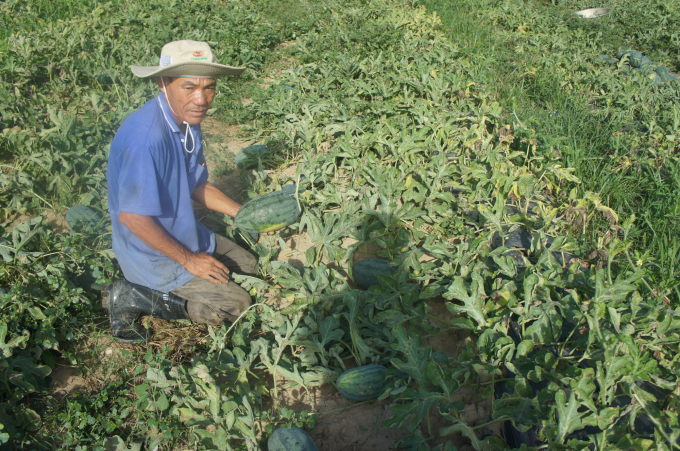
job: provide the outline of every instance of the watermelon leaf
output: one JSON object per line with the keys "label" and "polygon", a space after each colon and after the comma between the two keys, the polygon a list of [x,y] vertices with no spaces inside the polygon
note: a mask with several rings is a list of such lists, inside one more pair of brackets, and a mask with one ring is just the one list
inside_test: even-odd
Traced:
{"label": "watermelon leaf", "polygon": [[427,373],[428,364],[432,351],[431,347],[423,347],[421,338],[417,331],[412,329],[408,332],[401,326],[397,326],[393,333],[396,343],[391,344],[391,347],[401,353],[406,357],[406,361],[396,358],[391,359],[392,364],[398,369],[410,375],[416,381],[419,386],[426,386],[429,381]]}

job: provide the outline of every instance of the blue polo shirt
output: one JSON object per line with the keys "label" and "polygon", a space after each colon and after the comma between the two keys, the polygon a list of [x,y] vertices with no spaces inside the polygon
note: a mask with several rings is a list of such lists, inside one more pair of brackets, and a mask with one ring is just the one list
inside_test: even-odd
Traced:
{"label": "blue polo shirt", "polygon": [[[112,221],[113,249],[126,280],[164,292],[168,292],[182,286],[194,277],[183,267],[171,259],[147,246],[119,221],[119,212],[125,212],[154,217],[165,232],[193,252],[204,252],[212,255],[215,248],[215,236],[195,219],[191,199],[193,189],[209,180],[203,152],[201,129],[199,125],[191,126],[195,147],[191,154],[185,150],[185,138],[161,93],[127,118],[117,132],[111,144],[107,170],[109,207]],[[192,143],[188,141],[188,150],[192,149]]]}

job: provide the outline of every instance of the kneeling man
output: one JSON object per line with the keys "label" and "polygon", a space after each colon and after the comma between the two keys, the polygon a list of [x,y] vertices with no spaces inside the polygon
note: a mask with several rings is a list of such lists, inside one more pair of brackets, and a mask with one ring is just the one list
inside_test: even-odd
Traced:
{"label": "kneeling man", "polygon": [[235,320],[251,303],[250,294],[228,279],[230,271],[253,275],[257,273],[257,261],[251,254],[227,239],[211,232],[195,219],[191,199],[214,211],[235,216],[241,205],[226,196],[209,182],[203,149],[200,124],[204,119],[216,93],[216,78],[226,75],[239,75],[245,68],[219,65],[207,43],[192,41],[176,41],[165,45],[161,51],[160,66],[131,68],[134,74],[142,78],[155,77],[161,93],[123,121],[111,145],[107,171],[109,207],[112,221],[113,248],[126,280],[116,282],[105,289],[103,303],[109,312],[112,334],[123,341],[145,340],[146,332],[137,320],[144,314],[166,319],[190,319],[196,322],[218,325]]}

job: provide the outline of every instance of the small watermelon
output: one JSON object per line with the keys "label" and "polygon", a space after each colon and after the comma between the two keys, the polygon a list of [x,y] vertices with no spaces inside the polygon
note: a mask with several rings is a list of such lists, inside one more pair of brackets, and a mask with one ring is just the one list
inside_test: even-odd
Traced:
{"label": "small watermelon", "polygon": [[253,199],[242,206],[236,214],[234,224],[243,231],[261,233],[277,230],[292,224],[298,220],[302,213],[299,207],[297,199],[293,196],[283,191],[277,191],[272,193]]}
{"label": "small watermelon", "polygon": [[268,152],[269,148],[265,145],[252,145],[243,149],[235,155],[235,162],[236,166],[242,169],[250,169],[258,166],[258,160],[262,159]]}
{"label": "small watermelon", "polygon": [[383,379],[383,375],[387,368],[382,365],[376,364],[367,365],[351,369],[344,372],[339,376],[336,382],[336,387],[342,396],[352,401],[364,401],[378,398],[387,384]]}
{"label": "small watermelon", "polygon": [[638,57],[640,58],[631,56],[629,60],[632,67],[641,67],[650,64],[650,61],[648,57],[644,56]]}
{"label": "small watermelon", "polygon": [[388,275],[393,275],[397,271],[395,267],[389,265],[390,261],[376,258],[368,258],[355,263],[352,269],[352,274],[357,284],[366,289],[375,285],[379,285],[378,274]]}
{"label": "small watermelon", "polygon": [[605,64],[615,65],[618,63],[618,59],[614,58],[609,55],[598,55],[598,57],[599,61]]}
{"label": "small watermelon", "polygon": [[522,249],[531,249],[532,235],[521,227],[519,227],[511,231],[504,237],[497,232],[492,236],[491,245],[491,249],[494,250],[499,247],[503,246],[509,249],[515,248]]}
{"label": "small watermelon", "polygon": [[283,426],[276,429],[268,439],[267,442],[267,447],[268,451],[318,451],[318,448],[312,439],[305,431],[298,427],[294,426],[288,427]]}
{"label": "small watermelon", "polygon": [[620,50],[616,52],[615,57],[619,59],[620,59],[624,56],[628,56],[629,60],[633,58],[642,58],[642,53],[638,51],[630,50]]}
{"label": "small watermelon", "polygon": [[656,73],[659,77],[662,82],[672,81],[671,80],[671,75],[669,70],[664,66],[658,66],[655,71]]}
{"label": "small watermelon", "polygon": [[[294,195],[297,189],[297,186],[294,184],[287,184],[282,187],[281,191],[285,192],[285,193],[290,195]],[[303,191],[302,189],[299,191]]]}

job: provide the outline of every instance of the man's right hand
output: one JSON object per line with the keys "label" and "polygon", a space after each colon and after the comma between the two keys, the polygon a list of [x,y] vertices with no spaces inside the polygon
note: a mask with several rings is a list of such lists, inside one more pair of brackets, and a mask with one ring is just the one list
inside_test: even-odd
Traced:
{"label": "man's right hand", "polygon": [[216,284],[228,283],[229,279],[229,271],[227,267],[215,258],[205,253],[190,253],[187,259],[183,264],[184,268],[193,275],[199,277]]}
{"label": "man's right hand", "polygon": [[223,264],[213,257],[204,253],[192,253],[181,244],[171,237],[159,226],[154,218],[130,213],[122,212],[118,215],[120,222],[131,230],[133,234],[150,247],[175,261],[184,267],[193,275],[207,280],[215,284],[228,283],[229,270]]}

